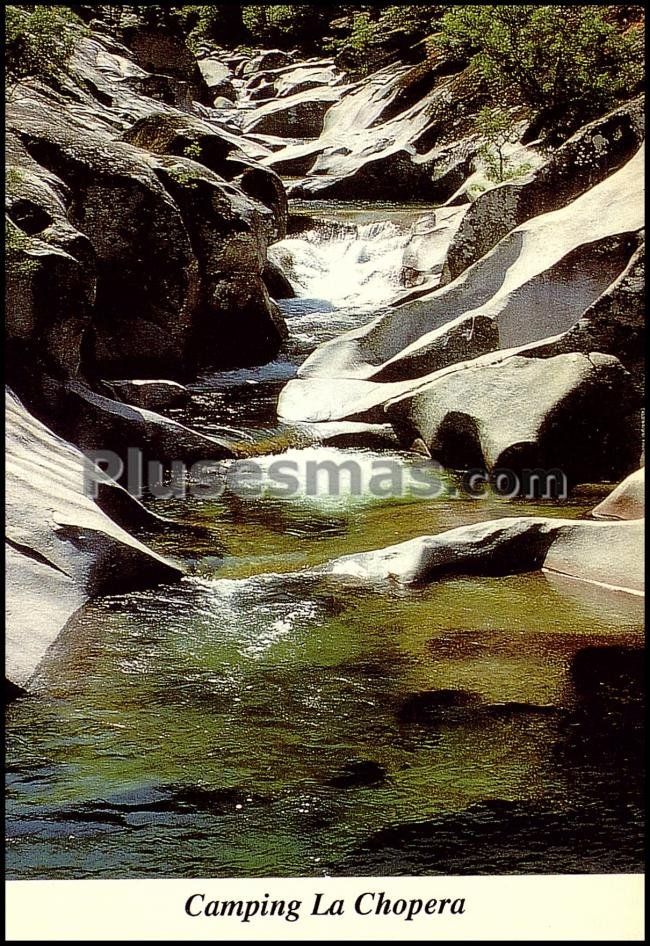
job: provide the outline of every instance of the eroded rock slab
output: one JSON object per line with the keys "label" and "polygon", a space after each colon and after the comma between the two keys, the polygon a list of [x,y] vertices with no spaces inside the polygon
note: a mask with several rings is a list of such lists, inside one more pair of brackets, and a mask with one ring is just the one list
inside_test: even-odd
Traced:
{"label": "eroded rock slab", "polygon": [[322,567],[319,572],[370,582],[392,581],[407,585],[426,583],[451,574],[475,574],[500,575],[545,568],[571,577],[641,594],[644,586],[643,541],[643,522],[610,523],[531,517],[511,517],[460,527],[437,535],[423,536],[383,549],[344,556]]}
{"label": "eroded rock slab", "polygon": [[90,597],[97,594],[121,592],[162,582],[178,580],[182,574],[179,568],[152,552],[108,517],[87,493],[87,484],[93,475],[93,466],[78,450],[55,435],[27,412],[11,393],[6,394],[6,541],[7,545],[6,676],[15,685],[24,687],[72,614]]}
{"label": "eroded rock slab", "polygon": [[524,469],[559,470],[570,483],[619,478],[638,465],[641,449],[641,433],[638,415],[640,400],[630,376],[615,357],[593,353],[589,355],[574,353],[543,359],[513,356],[495,364],[466,364],[460,368],[443,373],[412,395],[402,396],[388,403],[385,410],[406,444],[420,437],[434,457],[451,468],[484,467],[489,470],[504,469],[518,472]]}
{"label": "eroded rock slab", "polygon": [[621,520],[642,519],[644,515],[645,483],[644,468],[641,468],[627,477],[600,503],[592,511],[592,516],[597,519],[608,519]]}
{"label": "eroded rock slab", "polygon": [[478,196],[462,220],[448,251],[441,280],[443,284],[453,281],[461,272],[484,255],[510,231],[532,217],[560,208],[597,184],[631,158],[644,141],[644,99],[640,97],[582,127],[556,151],[541,168],[521,180],[503,183]]}

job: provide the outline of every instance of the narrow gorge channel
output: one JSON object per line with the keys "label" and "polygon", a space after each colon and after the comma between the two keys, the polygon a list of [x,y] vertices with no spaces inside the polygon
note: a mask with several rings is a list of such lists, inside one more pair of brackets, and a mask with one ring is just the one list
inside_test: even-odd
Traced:
{"label": "narrow gorge channel", "polygon": [[[629,871],[638,869],[643,824],[637,807],[641,774],[633,736],[614,745],[599,730],[603,713],[639,713],[639,654],[643,638],[643,599],[540,571],[498,576],[453,576],[423,587],[369,586],[309,570],[335,558],[506,515],[583,519],[612,488],[604,484],[578,486],[566,500],[538,501],[466,494],[460,474],[446,470],[442,495],[432,500],[413,491],[384,499],[343,489],[291,494],[147,499],[148,508],[177,524],[141,539],[187,572],[181,583],[97,599],[78,611],[40,666],[29,694],[7,708],[9,868],[11,877],[250,876]],[[208,436],[235,428],[261,467],[283,457],[294,461],[301,477],[308,461],[355,459],[361,471],[388,457],[405,470],[423,458],[401,449],[390,428],[374,431],[368,444],[319,443],[309,425],[284,424],[276,412],[280,391],[315,347],[367,321],[407,292],[399,274],[412,227],[432,211],[432,205],[298,201],[290,209],[295,230],[268,252],[292,283],[296,297],[278,301],[290,333],[278,358],[260,367],[205,373],[189,385],[191,400],[169,415]],[[591,684],[604,665],[618,689],[611,706]]]}
{"label": "narrow gorge channel", "polygon": [[[7,5],[5,246],[6,250],[6,859],[8,880],[211,878],[219,903],[226,884],[254,877],[269,900],[281,878],[312,877],[320,892],[332,877],[431,877],[434,897],[459,897],[440,878],[476,875],[637,874],[643,870],[644,425],[645,355],[643,10],[633,5],[27,5]],[[609,929],[628,914],[609,893],[575,914],[571,883],[563,884],[554,930]],[[233,913],[210,928],[169,897],[149,933],[172,935],[172,914],[200,936],[227,936]],[[512,921],[510,888],[502,900],[467,900],[470,922]],[[360,916],[366,938],[390,932],[387,915]],[[15,908],[22,922],[50,922],[48,910]],[[102,932],[127,918],[104,903]],[[547,902],[535,900],[529,922],[547,923]],[[410,935],[432,933],[393,913]]]}

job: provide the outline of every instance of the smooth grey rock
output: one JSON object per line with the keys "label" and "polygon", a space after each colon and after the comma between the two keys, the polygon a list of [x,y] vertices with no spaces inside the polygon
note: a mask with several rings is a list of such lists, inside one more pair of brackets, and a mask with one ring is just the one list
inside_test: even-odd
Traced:
{"label": "smooth grey rock", "polygon": [[344,556],[316,569],[317,573],[350,578],[363,582],[394,582],[405,585],[422,584],[453,574],[479,574],[500,575],[544,569],[570,577],[640,594],[644,591],[643,522],[610,523],[535,517],[509,517],[460,527],[435,535],[425,535],[383,549]]}
{"label": "smooth grey rock", "polygon": [[306,435],[310,440],[324,445],[341,448],[350,447],[373,449],[395,448],[400,445],[391,424],[375,424],[344,421],[337,422],[299,425],[298,429]]}
{"label": "smooth grey rock", "polygon": [[618,478],[638,465],[641,449],[641,435],[638,422],[639,397],[629,375],[615,357],[593,353],[588,355],[575,353],[540,359],[512,356],[495,364],[467,364],[439,375],[415,393],[387,402],[386,411],[405,444],[421,437],[433,457],[452,469],[482,466],[489,470],[504,469],[518,472],[525,469],[561,470],[570,484]]}
{"label": "smooth grey rock", "polygon": [[340,99],[341,92],[338,88],[319,87],[265,103],[244,115],[243,128],[248,135],[252,132],[298,138],[317,138],[322,130],[324,117],[331,105]]}
{"label": "smooth grey rock", "polygon": [[552,344],[552,350],[557,353],[572,351],[598,351],[616,356],[631,374],[641,392],[645,388],[645,328],[646,324],[645,285],[645,244],[643,243],[633,254],[627,266],[616,280],[585,311],[579,320],[571,328]]}
{"label": "smooth grey rock", "polygon": [[226,64],[218,59],[210,57],[206,57],[198,60],[198,67],[208,88],[212,90],[226,79],[230,79],[232,75],[230,67]]}
{"label": "smooth grey rock", "polygon": [[644,99],[640,97],[582,127],[555,152],[542,167],[518,181],[506,182],[479,195],[464,217],[448,251],[441,281],[443,285],[452,281],[465,269],[484,255],[510,231],[532,217],[561,208],[598,183],[629,160],[644,141]]}
{"label": "smooth grey rock", "polygon": [[597,519],[612,519],[619,520],[642,519],[644,515],[645,483],[644,467],[627,476],[602,502],[600,502],[592,511],[592,516]]}
{"label": "smooth grey rock", "polygon": [[316,141],[288,145],[265,160],[266,164],[285,174],[306,176],[290,186],[290,196],[308,199],[427,199],[440,203],[451,196],[467,172],[477,145],[466,117],[477,94],[476,84],[469,84],[465,75],[442,76],[430,69],[424,73],[421,67],[391,65],[348,87],[334,86],[340,93],[340,101],[332,106],[325,116],[322,132]]}
{"label": "smooth grey rock", "polygon": [[[349,420],[381,422],[381,406],[391,399],[413,392],[434,379],[436,373],[415,375],[412,370],[426,371],[427,354],[450,327],[480,316],[495,319],[501,350],[479,356],[482,364],[495,363],[515,353],[536,357],[554,356],[563,333],[569,331],[626,268],[636,248],[643,224],[641,193],[643,157],[642,149],[628,164],[565,207],[530,220],[506,236],[493,250],[458,277],[454,282],[412,302],[387,310],[365,326],[351,330],[320,346],[305,360],[296,377],[283,389],[279,402],[279,414],[291,422]],[[466,360],[460,348],[450,357],[446,371]],[[385,369],[394,381],[378,383]]]}
{"label": "smooth grey rock", "polygon": [[466,211],[466,207],[459,208],[443,208],[421,217],[413,224],[409,238],[403,252],[402,265],[400,276],[403,286],[410,288],[420,285],[432,277],[441,274],[447,248]]}
{"label": "smooth grey rock", "polygon": [[420,378],[464,360],[469,360],[499,348],[499,332],[496,320],[487,315],[471,314],[458,318],[427,335],[425,343],[418,344],[411,350],[408,346],[394,358],[389,360],[371,376],[373,381],[382,382],[400,381],[410,378]]}
{"label": "smooth grey rock", "polygon": [[289,65],[294,58],[292,54],[278,49],[273,50],[265,50],[251,58],[242,62],[243,67],[242,72],[243,75],[251,75],[257,72],[276,69]]}
{"label": "smooth grey rock", "polygon": [[[25,687],[45,654],[74,612],[90,597],[98,594],[122,592],[180,578],[181,570],[149,550],[109,518],[87,493],[86,484],[98,472],[78,450],[55,435],[26,411],[11,393],[6,394],[6,594],[6,676],[14,684]],[[120,491],[120,487],[112,483],[111,490]]]}

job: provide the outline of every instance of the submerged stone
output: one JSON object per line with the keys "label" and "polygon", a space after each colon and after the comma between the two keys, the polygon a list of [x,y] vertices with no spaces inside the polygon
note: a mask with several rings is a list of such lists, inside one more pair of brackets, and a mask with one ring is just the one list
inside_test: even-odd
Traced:
{"label": "submerged stone", "polygon": [[402,704],[398,712],[398,719],[404,723],[417,723],[427,725],[459,721],[473,715],[473,711],[482,704],[482,699],[480,695],[471,691],[447,689],[442,689],[411,694]]}
{"label": "submerged stone", "polygon": [[376,787],[384,784],[388,778],[385,769],[376,761],[364,759],[351,759],[346,762],[338,773],[328,780],[328,784],[336,788],[346,789],[351,788]]}

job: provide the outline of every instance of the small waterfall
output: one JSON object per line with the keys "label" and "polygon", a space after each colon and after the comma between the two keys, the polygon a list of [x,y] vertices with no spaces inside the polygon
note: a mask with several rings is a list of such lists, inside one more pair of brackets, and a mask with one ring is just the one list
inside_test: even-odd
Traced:
{"label": "small waterfall", "polygon": [[325,300],[335,307],[371,307],[385,303],[400,290],[400,275],[403,251],[409,238],[409,229],[388,221],[354,224],[325,221],[313,229],[275,244],[269,248],[269,257],[283,270],[300,298]]}

